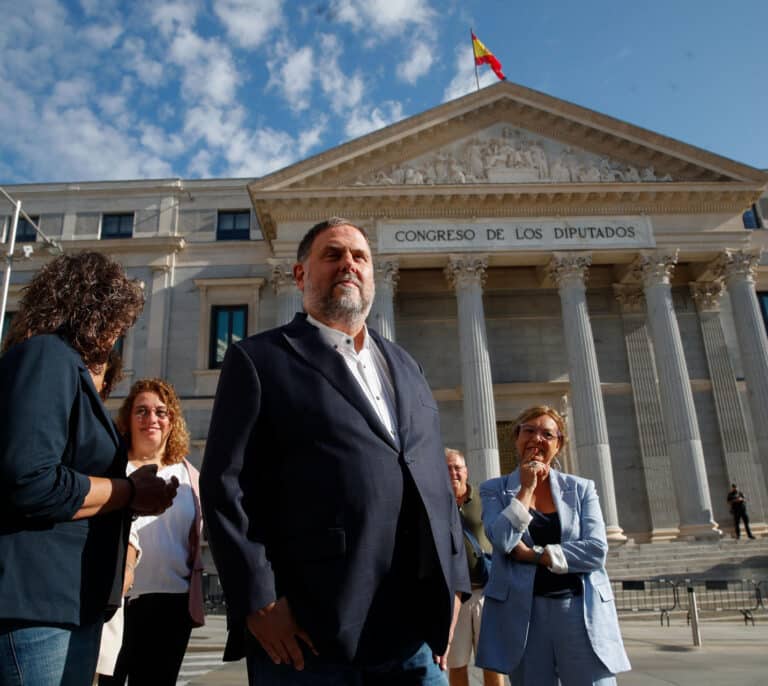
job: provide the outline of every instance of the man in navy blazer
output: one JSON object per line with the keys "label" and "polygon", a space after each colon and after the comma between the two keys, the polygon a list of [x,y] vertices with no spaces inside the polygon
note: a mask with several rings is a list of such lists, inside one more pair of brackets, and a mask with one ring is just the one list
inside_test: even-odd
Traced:
{"label": "man in navy blazer", "polygon": [[443,667],[457,599],[470,591],[461,527],[444,464],[437,406],[417,363],[403,350],[364,326],[374,293],[371,251],[364,230],[336,217],[313,227],[300,243],[294,275],[306,309],[289,324],[231,345],[222,367],[201,474],[201,495],[213,554],[227,601],[229,635],[225,659],[247,656],[251,684],[444,684]]}

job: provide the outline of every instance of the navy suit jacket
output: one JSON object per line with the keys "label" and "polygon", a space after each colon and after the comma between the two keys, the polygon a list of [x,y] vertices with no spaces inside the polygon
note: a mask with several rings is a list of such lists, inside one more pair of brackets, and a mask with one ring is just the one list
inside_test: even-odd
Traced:
{"label": "navy suit jacket", "polygon": [[404,350],[368,330],[388,362],[395,390],[400,449],[396,446],[339,354],[322,341],[319,330],[300,313],[290,324],[253,336],[230,347],[222,367],[201,474],[201,494],[211,547],[227,602],[230,629],[226,659],[242,657],[246,615],[285,595],[300,625],[306,630],[321,653],[353,661],[375,593],[391,563],[402,498],[404,473],[410,474],[424,507],[440,581],[413,614],[425,612],[432,625],[424,638],[437,654],[445,651],[455,592],[470,592],[460,521],[445,466],[437,406],[418,365]]}
{"label": "navy suit jacket", "polygon": [[72,516],[80,509],[90,486],[87,476],[125,476],[126,456],[112,421],[79,354],[56,335],[40,335],[12,347],[0,359],[0,620],[18,620],[42,624],[85,624],[101,618],[108,607],[119,605],[123,563],[130,521],[125,510],[73,521]]}

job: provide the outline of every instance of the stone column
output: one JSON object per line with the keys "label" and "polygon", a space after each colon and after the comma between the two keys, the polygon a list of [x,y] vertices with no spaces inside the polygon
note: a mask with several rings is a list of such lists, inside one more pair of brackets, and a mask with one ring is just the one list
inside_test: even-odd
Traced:
{"label": "stone column", "polygon": [[747,389],[747,394],[758,451],[762,464],[764,477],[768,478],[768,342],[755,291],[755,271],[760,258],[759,254],[740,251],[728,251],[721,259],[728,291],[730,296]]}
{"label": "stone column", "polygon": [[151,266],[152,273],[147,336],[147,343],[144,372],[145,376],[161,378],[165,376],[167,340],[167,325],[169,306],[168,299],[170,275],[170,267],[166,265]]}
{"label": "stone column", "polygon": [[494,397],[482,295],[487,266],[487,257],[451,256],[445,271],[446,277],[455,290],[457,301],[463,395],[463,407],[466,448],[465,454],[471,479],[476,483],[500,475],[500,470]]}
{"label": "stone column", "polygon": [[368,319],[368,324],[386,338],[391,341],[395,342],[394,297],[399,276],[399,266],[397,260],[384,260],[376,262],[374,269],[375,287],[376,293]]}
{"label": "stone column", "polygon": [[296,285],[293,275],[293,262],[288,260],[268,259],[268,263],[272,266],[271,279],[277,302],[276,326],[281,326],[292,321],[297,312],[303,312],[303,294]]}
{"label": "stone column", "polygon": [[572,398],[571,405],[574,419],[576,451],[583,475],[595,482],[600,499],[608,540],[614,542],[626,540],[619,523],[605,414],[592,331],[587,307],[585,282],[591,257],[582,253],[555,253],[547,268],[549,274],[557,286],[560,295]]}
{"label": "stone column", "polygon": [[742,410],[738,387],[726,343],[720,316],[720,304],[723,287],[722,280],[690,283],[691,292],[697,307],[711,381],[727,474],[729,483],[749,485],[749,512],[753,532],[766,533],[768,529],[765,522],[765,504],[768,500],[765,485],[762,479],[758,479],[747,436],[747,429]]}
{"label": "stone column", "polygon": [[655,363],[646,324],[644,295],[640,286],[616,284],[613,289],[621,308],[625,343],[629,368],[644,478],[648,501],[651,529],[648,536],[650,542],[671,540],[679,536],[679,518],[671,475],[671,467],[664,428]]}
{"label": "stone column", "polygon": [[660,381],[659,388],[662,401],[663,416],[680,519],[680,535],[684,537],[716,537],[721,533],[714,521],[702,445],[691,387],[683,351],[683,346],[671,296],[670,277],[678,255],[647,250],[637,260],[633,267],[641,277],[646,298],[648,321]]}

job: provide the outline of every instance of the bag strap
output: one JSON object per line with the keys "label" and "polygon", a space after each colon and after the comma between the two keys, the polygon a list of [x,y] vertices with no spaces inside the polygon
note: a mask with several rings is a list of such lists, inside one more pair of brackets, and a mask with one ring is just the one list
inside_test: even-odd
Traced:
{"label": "bag strap", "polygon": [[485,554],[478,540],[469,528],[465,519],[462,515],[461,518],[463,532],[473,550],[473,552],[476,558],[482,558]]}

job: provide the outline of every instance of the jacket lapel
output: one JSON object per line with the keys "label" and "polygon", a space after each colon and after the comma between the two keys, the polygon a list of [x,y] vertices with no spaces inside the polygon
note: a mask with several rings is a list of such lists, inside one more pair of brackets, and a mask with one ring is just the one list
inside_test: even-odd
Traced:
{"label": "jacket lapel", "polygon": [[551,490],[553,499],[559,516],[561,527],[561,542],[573,539],[574,518],[576,513],[573,501],[573,496],[575,492],[573,483],[565,478],[561,472],[554,470],[550,471]]}
{"label": "jacket lapel", "polygon": [[392,344],[375,331],[369,328],[368,332],[378,347],[385,359],[391,376],[394,392],[395,412],[397,423],[397,428],[401,446],[406,446],[412,417],[414,416],[414,410],[412,404],[415,400],[414,384],[407,381],[405,368],[396,357],[396,350]]}
{"label": "jacket lapel", "polygon": [[283,329],[283,335],[287,342],[304,361],[323,375],[336,389],[366,420],[374,432],[394,448],[397,448],[379,418],[340,354],[324,343],[317,328],[308,323],[304,314],[297,314],[293,321]]}

